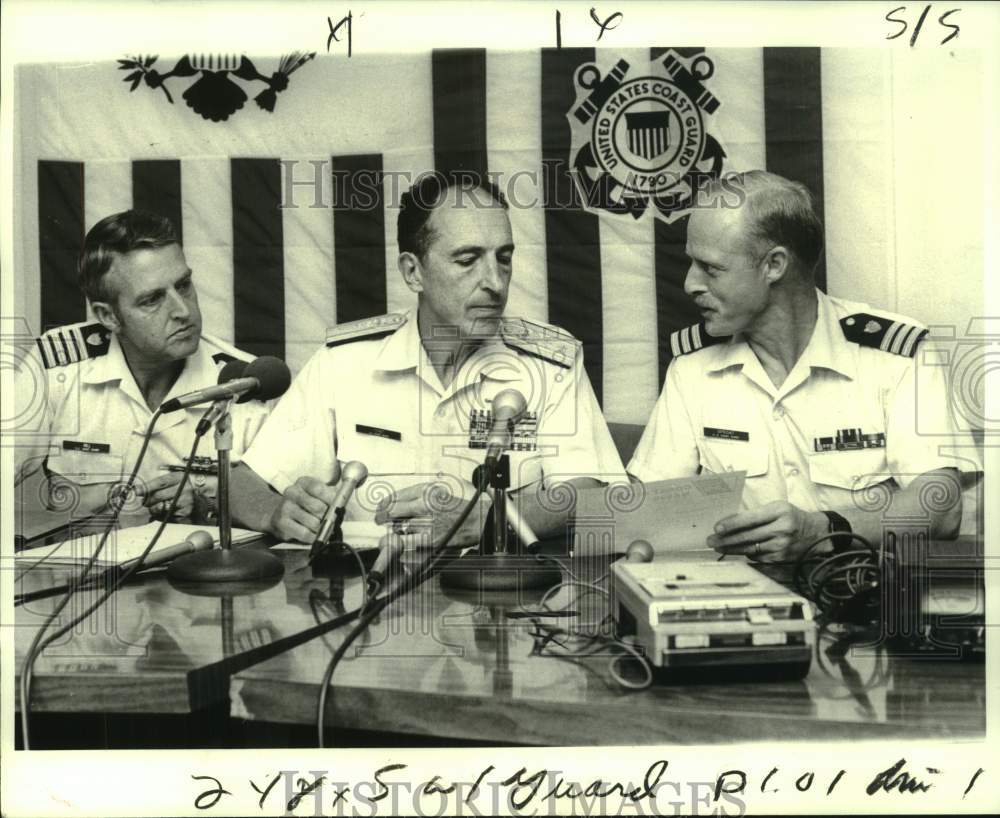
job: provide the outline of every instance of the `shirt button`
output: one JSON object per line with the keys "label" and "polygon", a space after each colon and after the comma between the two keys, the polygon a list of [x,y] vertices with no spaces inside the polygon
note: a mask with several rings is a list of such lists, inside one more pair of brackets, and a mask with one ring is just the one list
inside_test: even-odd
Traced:
{"label": "shirt button", "polygon": [[784,410],[780,407],[776,407],[773,411],[772,415],[774,420],[780,420],[784,415]]}
{"label": "shirt button", "polygon": [[799,470],[795,467],[790,467],[788,470],[788,475],[793,477],[798,475],[799,474]]}

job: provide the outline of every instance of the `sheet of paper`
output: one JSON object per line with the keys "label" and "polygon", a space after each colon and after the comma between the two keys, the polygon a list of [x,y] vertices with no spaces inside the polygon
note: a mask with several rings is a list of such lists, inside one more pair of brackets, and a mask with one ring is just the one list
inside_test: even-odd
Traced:
{"label": "sheet of paper", "polygon": [[[344,540],[357,550],[363,550],[376,549],[381,538],[388,530],[386,526],[372,521],[347,521],[342,524]],[[282,542],[273,546],[273,550],[308,550],[312,545],[293,542]]]}
{"label": "sheet of paper", "polygon": [[629,544],[636,539],[646,540],[652,545],[655,555],[669,554],[702,559],[716,559],[718,554],[704,545],[717,521],[739,510],[747,472],[741,471],[680,478],[627,486],[613,485],[604,488],[583,490],[579,492],[574,520],[578,542],[586,549],[587,537],[581,535],[589,529],[599,532],[603,524],[613,531],[613,551],[625,551]]}
{"label": "sheet of paper", "polygon": [[[18,554],[16,559],[35,563],[42,560],[50,564],[72,564],[85,562],[91,557],[101,540],[101,533],[89,533],[54,544],[27,550]],[[115,530],[108,538],[96,564],[101,565],[118,564],[137,557],[145,550],[160,524],[155,521],[143,525]],[[168,523],[151,553],[156,553],[184,541],[187,536],[196,531],[205,531],[212,535],[217,544],[219,539],[219,527]],[[259,536],[258,532],[234,527],[232,534],[234,543],[244,542]]]}

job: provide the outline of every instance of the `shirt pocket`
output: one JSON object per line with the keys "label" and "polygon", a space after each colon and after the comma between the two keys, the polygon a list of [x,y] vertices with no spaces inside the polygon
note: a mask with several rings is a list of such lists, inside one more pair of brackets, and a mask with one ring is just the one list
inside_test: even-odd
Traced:
{"label": "shirt pocket", "polygon": [[117,482],[123,477],[122,456],[110,453],[77,451],[64,449],[57,454],[48,458],[47,465],[49,470],[80,485],[88,485]]}
{"label": "shirt pocket", "polygon": [[[807,455],[810,478],[814,484],[848,490],[860,490],[886,481],[892,478],[886,457],[885,438],[885,426],[874,418],[865,416],[855,423],[845,423],[842,418],[815,429],[812,441],[814,450]],[[831,436],[831,429],[840,429],[847,439],[839,445],[857,447],[836,449],[837,435]],[[824,451],[814,451],[817,444],[829,448]]]}
{"label": "shirt pocket", "polygon": [[357,423],[352,421],[343,428],[338,428],[337,433],[338,442],[337,457],[342,463],[352,460],[359,460],[367,466],[370,475],[412,475],[418,470],[418,452],[414,445],[415,441],[407,439],[409,435],[404,431],[400,432],[398,424],[368,423]]}
{"label": "shirt pocket", "polygon": [[549,475],[546,460],[552,463],[556,462],[554,457],[546,458],[538,451],[515,452],[509,452],[510,480],[510,490],[515,490],[540,481],[544,475],[551,480],[557,482],[577,476],[573,475],[561,476],[557,474]]}
{"label": "shirt pocket", "polygon": [[864,489],[891,479],[892,475],[889,470],[884,448],[863,449],[817,452],[810,454],[808,459],[810,478],[814,484],[854,491]]}
{"label": "shirt pocket", "polygon": [[754,439],[754,433],[750,432],[748,440],[724,439],[702,436],[698,445],[701,471],[715,473],[745,471],[748,477],[760,476],[767,473],[769,465],[769,449],[762,441]]}

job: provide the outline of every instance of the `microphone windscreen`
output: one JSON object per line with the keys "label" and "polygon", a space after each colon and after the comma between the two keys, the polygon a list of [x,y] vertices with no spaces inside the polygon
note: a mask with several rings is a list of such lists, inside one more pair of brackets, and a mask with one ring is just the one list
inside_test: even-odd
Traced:
{"label": "microphone windscreen", "polygon": [[341,476],[340,481],[351,480],[359,487],[364,484],[368,475],[367,467],[359,461],[351,461],[344,465]]}
{"label": "microphone windscreen", "polygon": [[251,391],[242,396],[238,402],[244,402],[251,399],[266,401],[279,397],[287,390],[291,382],[291,374],[289,369],[283,361],[271,356],[261,356],[249,363],[243,373],[242,377],[255,378],[260,382],[259,388]]}
{"label": "microphone windscreen", "polygon": [[503,390],[496,394],[492,401],[492,416],[494,420],[517,420],[525,411],[527,407],[526,399],[520,391],[511,388]]}
{"label": "microphone windscreen", "polygon": [[203,530],[198,530],[190,534],[185,538],[185,542],[189,543],[193,548],[194,551],[198,551],[210,549],[214,547],[214,539],[211,534]]}
{"label": "microphone windscreen", "polygon": [[645,563],[652,562],[654,557],[654,551],[649,541],[638,539],[631,542],[626,551],[626,560],[629,562],[638,562]]}
{"label": "microphone windscreen", "polygon": [[235,359],[226,363],[220,371],[217,383],[224,384],[243,377],[249,362]]}

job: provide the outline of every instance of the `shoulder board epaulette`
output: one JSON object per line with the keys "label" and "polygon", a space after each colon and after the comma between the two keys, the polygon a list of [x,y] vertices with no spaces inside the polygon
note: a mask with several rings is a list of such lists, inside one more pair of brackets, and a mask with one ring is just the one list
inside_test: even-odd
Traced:
{"label": "shoulder board epaulette", "polygon": [[224,366],[234,361],[239,361],[247,363],[253,360],[254,356],[213,335],[203,333],[201,337],[201,344],[210,350],[213,362],[218,366]]}
{"label": "shoulder board epaulette", "polygon": [[111,332],[99,322],[81,322],[81,323],[54,328],[36,339],[44,367],[48,369],[64,366],[104,355],[109,351],[111,337]]}
{"label": "shoulder board epaulette", "polygon": [[402,313],[389,313],[384,315],[362,319],[337,325],[327,335],[326,346],[331,347],[363,339],[373,339],[390,335],[404,325],[407,319],[406,315]]}
{"label": "shoulder board epaulette", "polygon": [[908,357],[914,357],[918,344],[928,333],[927,329],[915,324],[911,324],[880,316],[864,313],[857,313],[842,318],[840,322],[845,338],[860,345]]}
{"label": "shoulder board epaulette", "polygon": [[732,336],[713,336],[706,333],[705,322],[700,322],[670,333],[670,347],[672,357],[676,357],[697,351],[716,344],[727,342]]}
{"label": "shoulder board epaulette", "polygon": [[551,326],[540,324],[521,318],[503,318],[501,324],[501,335],[505,344],[527,354],[548,361],[568,370],[572,367],[581,343],[567,332]]}

